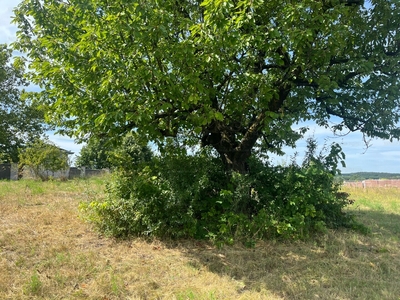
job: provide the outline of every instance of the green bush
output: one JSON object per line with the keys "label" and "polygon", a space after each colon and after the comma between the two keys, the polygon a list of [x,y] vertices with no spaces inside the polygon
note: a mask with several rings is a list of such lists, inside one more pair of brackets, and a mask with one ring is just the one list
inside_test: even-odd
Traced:
{"label": "green bush", "polygon": [[271,166],[254,157],[249,161],[250,170],[249,174],[225,173],[220,160],[205,152],[193,155],[179,154],[162,155],[146,160],[137,160],[128,168],[121,168],[113,174],[113,180],[107,189],[107,199],[103,202],[93,201],[82,206],[91,220],[105,233],[119,237],[147,235],[176,238],[190,237],[211,239],[217,243],[232,243],[239,240],[251,245],[259,239],[274,237],[295,238],[304,238],[315,232],[320,232],[332,227],[351,226],[353,219],[344,213],[343,209],[349,202],[346,194],[339,192],[340,184],[336,182],[337,164],[342,155],[339,146],[333,145],[328,155],[315,155],[315,146],[310,139],[308,152],[301,166],[293,162],[288,166]]}
{"label": "green bush", "polygon": [[57,146],[47,139],[36,139],[25,148],[20,151],[19,156],[19,168],[22,169],[25,167],[29,167],[34,174],[35,178],[39,179],[39,178],[43,181],[48,180],[55,172],[67,170],[69,165],[68,164],[68,156],[66,152],[59,148]]}
{"label": "green bush", "polygon": [[121,237],[129,235],[137,235],[150,234],[160,236],[183,237],[195,236],[200,237],[204,236],[198,228],[201,223],[201,215],[209,210],[213,210],[211,203],[216,203],[221,179],[225,176],[224,172],[219,171],[221,166],[217,165],[216,160],[201,156],[190,157],[184,156],[172,156],[170,157],[154,157],[151,162],[138,164],[134,170],[120,169],[113,173],[113,181],[107,188],[108,198],[103,202],[91,202],[83,207],[102,230],[115,236]]}

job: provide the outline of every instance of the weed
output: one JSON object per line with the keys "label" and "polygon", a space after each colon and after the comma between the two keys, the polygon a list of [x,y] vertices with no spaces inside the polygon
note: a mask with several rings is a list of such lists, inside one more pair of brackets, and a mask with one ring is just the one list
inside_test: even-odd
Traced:
{"label": "weed", "polygon": [[35,272],[30,278],[30,279],[26,285],[26,294],[28,294],[36,296],[40,294],[42,290],[43,284],[40,279],[37,273]]}

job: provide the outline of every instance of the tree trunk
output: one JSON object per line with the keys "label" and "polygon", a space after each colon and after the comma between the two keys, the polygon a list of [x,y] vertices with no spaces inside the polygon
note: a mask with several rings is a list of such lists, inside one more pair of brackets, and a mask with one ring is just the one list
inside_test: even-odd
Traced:
{"label": "tree trunk", "polygon": [[206,130],[203,132],[202,143],[203,146],[210,145],[218,152],[228,172],[235,171],[244,174],[248,172],[248,160],[251,156],[252,150],[260,135],[260,127],[265,116],[262,112],[255,120],[251,126],[247,128],[240,141],[237,140],[237,136],[239,132],[230,126],[228,126],[219,122],[214,122],[208,126]]}
{"label": "tree trunk", "polygon": [[251,148],[248,154],[238,153],[237,151],[233,150],[229,152],[222,153],[216,149],[220,155],[225,167],[226,171],[230,172],[233,171],[243,174],[247,173],[249,170],[248,164],[248,160],[251,154]]}

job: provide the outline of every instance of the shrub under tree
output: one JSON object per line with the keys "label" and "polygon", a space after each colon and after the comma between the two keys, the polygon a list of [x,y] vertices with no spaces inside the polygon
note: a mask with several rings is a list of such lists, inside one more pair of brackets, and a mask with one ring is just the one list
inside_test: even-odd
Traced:
{"label": "shrub under tree", "polygon": [[[107,186],[107,200],[83,203],[81,207],[88,219],[96,224],[101,231],[117,237],[146,236],[210,239],[219,244],[241,241],[252,246],[258,239],[274,237],[304,238],[314,233],[323,232],[328,228],[349,227],[357,226],[352,216],[344,213],[343,208],[350,203],[347,194],[340,192],[340,185],[335,176],[338,172],[337,165],[343,157],[340,147],[335,143],[325,155],[315,153],[315,142],[311,139],[308,143],[308,151],[302,165],[297,165],[294,161],[288,166],[271,166],[255,157],[250,160],[250,173],[224,172],[221,161],[214,155],[205,151],[189,155],[184,153],[155,156],[150,160],[138,159],[131,165],[119,168],[113,174],[113,181]],[[144,157],[138,152],[136,157]]]}

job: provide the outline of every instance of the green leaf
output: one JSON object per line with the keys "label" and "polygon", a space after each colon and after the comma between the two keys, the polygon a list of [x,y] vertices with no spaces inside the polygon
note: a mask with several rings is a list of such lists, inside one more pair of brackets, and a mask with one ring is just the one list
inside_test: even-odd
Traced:
{"label": "green leaf", "polygon": [[219,121],[223,121],[224,119],[224,117],[222,113],[220,112],[215,112],[215,119]]}

